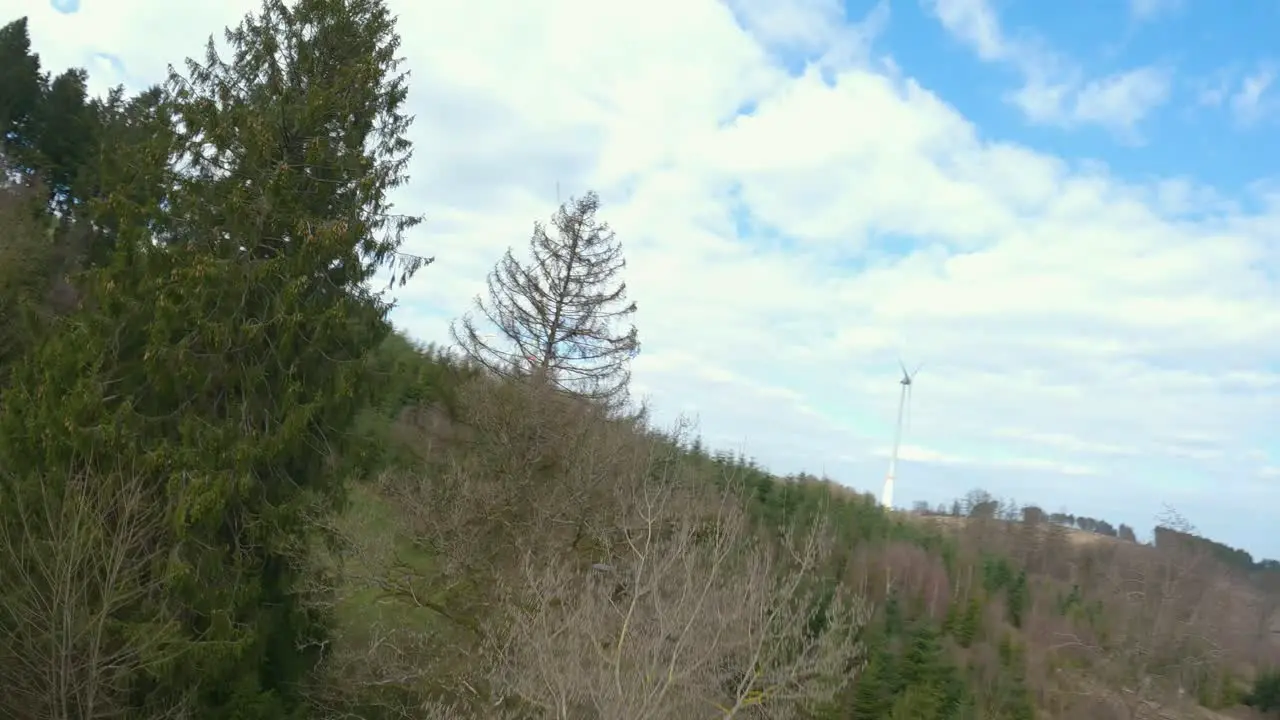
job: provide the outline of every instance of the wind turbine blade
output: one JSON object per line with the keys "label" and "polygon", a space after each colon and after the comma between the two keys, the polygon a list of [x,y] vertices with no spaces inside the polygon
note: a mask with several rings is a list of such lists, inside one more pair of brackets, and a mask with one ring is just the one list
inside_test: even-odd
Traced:
{"label": "wind turbine blade", "polygon": [[905,429],[909,431],[911,423],[911,412],[913,393],[913,385],[909,383],[906,387],[906,414]]}
{"label": "wind turbine blade", "polygon": [[925,363],[922,362],[917,365],[915,370],[911,374],[912,379],[919,373]]}

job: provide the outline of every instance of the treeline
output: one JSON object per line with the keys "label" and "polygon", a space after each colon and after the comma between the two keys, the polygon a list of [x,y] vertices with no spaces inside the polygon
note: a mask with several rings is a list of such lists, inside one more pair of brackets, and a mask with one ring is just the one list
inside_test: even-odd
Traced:
{"label": "treeline", "polygon": [[[950,505],[942,504],[931,508],[927,502],[920,501],[913,504],[913,512],[917,515],[1015,520],[1031,523],[1051,522],[1060,526],[1135,543],[1139,542],[1132,526],[1122,523],[1115,525],[1105,520],[1066,512],[1047,513],[1040,507],[1033,505],[1020,505],[1012,501],[1001,501],[983,490],[975,489],[962,498],[955,499]],[[1162,547],[1202,550],[1224,565],[1247,574],[1280,572],[1280,561],[1267,559],[1255,561],[1250,553],[1201,536],[1157,523],[1153,530],[1152,544]]]}
{"label": "treeline", "polygon": [[1194,534],[1163,526],[1157,526],[1154,531],[1154,543],[1158,546],[1188,548],[1197,548],[1210,554],[1218,561],[1231,568],[1246,573],[1273,573],[1280,572],[1280,562],[1271,559],[1255,560],[1249,552]]}
{"label": "treeline", "polygon": [[1116,526],[1105,520],[1063,512],[1047,513],[1037,505],[1020,505],[1012,501],[1003,501],[992,496],[983,489],[974,489],[962,498],[958,498],[949,505],[941,504],[931,509],[927,502],[916,502],[912,508],[916,514],[923,515],[1013,520],[1020,520],[1031,523],[1051,522],[1061,526],[1137,543],[1136,535],[1132,527],[1122,523]]}

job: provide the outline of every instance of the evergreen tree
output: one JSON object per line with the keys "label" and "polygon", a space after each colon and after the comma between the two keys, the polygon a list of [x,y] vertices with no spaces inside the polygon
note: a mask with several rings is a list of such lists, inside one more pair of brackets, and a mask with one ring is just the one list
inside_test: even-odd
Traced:
{"label": "evergreen tree", "polygon": [[27,182],[39,182],[64,214],[70,211],[73,183],[90,157],[94,142],[94,118],[86,93],[87,74],[81,69],[71,69],[50,80],[41,70],[39,56],[31,51],[27,19],[22,18],[0,28],[0,155],[8,171],[25,177]]}
{"label": "evergreen tree", "polygon": [[895,591],[885,600],[885,632],[890,636],[894,636],[902,632],[905,628],[902,607]]}
{"label": "evergreen tree", "polygon": [[29,173],[33,162],[38,133],[38,122],[44,82],[38,55],[32,53],[27,19],[23,17],[0,28],[0,150],[8,170]]}
{"label": "evergreen tree", "polygon": [[1005,697],[1002,710],[1003,716],[1009,720],[1035,720],[1035,709],[1024,678],[1020,676],[1008,681],[1010,686]]}
{"label": "evergreen tree", "polygon": [[884,653],[878,653],[871,658],[863,672],[856,678],[849,707],[855,720],[879,720],[887,717],[892,708],[895,680],[892,676],[891,665],[893,659]]}
{"label": "evergreen tree", "polygon": [[1271,669],[1259,673],[1251,691],[1247,694],[1243,701],[1247,705],[1263,713],[1280,713],[1280,671]]}
{"label": "evergreen tree", "polygon": [[966,648],[970,646],[976,637],[981,624],[982,606],[980,599],[975,596],[970,598],[964,606],[964,610],[957,621],[954,636],[959,645]]}
{"label": "evergreen tree", "polygon": [[888,716],[889,720],[938,720],[940,709],[940,698],[935,687],[928,685],[917,685],[910,687],[897,697]]}
{"label": "evergreen tree", "polygon": [[[157,97],[149,110],[181,117],[178,185],[161,203],[136,180],[109,182],[94,211],[116,224],[107,260],[81,280],[90,303],[18,363],[0,403],[1,508],[32,505],[13,501],[60,494],[70,476],[86,473],[107,483],[122,472],[146,478],[167,518],[152,542],[167,547],[163,591],[139,596],[137,610],[112,618],[119,642],[146,635],[167,637],[154,656],[142,659],[131,699],[137,717],[155,717],[179,707],[194,718],[289,718],[306,714],[300,691],[323,646],[326,620],[302,591],[315,519],[338,506],[343,478],[335,470],[356,414],[371,393],[365,358],[388,333],[386,301],[366,288],[376,271],[390,268],[402,280],[422,263],[397,254],[403,231],[417,219],[389,217],[386,193],[402,181],[407,152],[404,75],[398,74],[394,20],[380,0],[270,0],[229,35],[230,61],[213,51],[171,81],[172,103]],[[157,146],[122,146],[108,164],[120,168],[146,166]],[[151,608],[170,609],[168,624],[136,626]]]}
{"label": "evergreen tree", "polygon": [[83,242],[84,261],[88,267],[100,267],[110,262],[120,234],[137,230],[146,235],[148,243],[162,243],[171,240],[177,219],[173,211],[176,203],[175,188],[178,184],[170,159],[177,146],[174,103],[162,87],[153,87],[128,98],[121,87],[113,89],[105,97],[91,102],[93,142],[91,155],[76,177],[73,193],[85,203],[75,214],[92,219],[79,229],[88,235]]}
{"label": "evergreen tree", "polygon": [[1002,557],[994,557],[989,555],[983,558],[983,585],[986,592],[990,594],[994,594],[1007,587],[1013,577],[1012,569],[1006,559]]}
{"label": "evergreen tree", "polygon": [[8,370],[35,342],[37,328],[49,308],[47,301],[51,288],[67,266],[57,247],[49,241],[42,199],[33,188],[0,186],[0,389],[5,385]]}
{"label": "evergreen tree", "polygon": [[1029,602],[1029,591],[1027,585],[1027,576],[1025,570],[1020,570],[1007,591],[1008,616],[1011,624],[1016,628],[1022,628],[1023,618]]}
{"label": "evergreen tree", "polygon": [[947,606],[947,610],[942,621],[941,630],[943,634],[954,636],[958,628],[962,611],[962,605],[953,599]]}
{"label": "evergreen tree", "polygon": [[915,685],[933,685],[940,679],[943,649],[936,630],[926,623],[921,623],[912,634],[903,657],[901,682],[903,688]]}
{"label": "evergreen tree", "polygon": [[954,664],[947,664],[943,679],[940,683],[939,720],[960,720],[967,717],[973,706],[973,696],[959,668]]}
{"label": "evergreen tree", "polygon": [[55,205],[65,214],[69,214],[75,201],[74,194],[75,186],[85,166],[90,160],[95,141],[95,117],[87,97],[87,74],[82,69],[72,69],[61,74],[50,83],[43,96],[38,111],[38,129],[37,146],[42,178]]}

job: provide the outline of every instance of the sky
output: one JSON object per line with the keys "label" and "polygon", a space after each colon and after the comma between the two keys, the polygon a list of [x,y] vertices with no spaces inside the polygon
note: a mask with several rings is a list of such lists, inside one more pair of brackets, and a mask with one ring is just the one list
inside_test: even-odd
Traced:
{"label": "sky", "polygon": [[[448,326],[484,288],[485,275],[508,247],[524,248],[536,220],[548,220],[559,200],[594,189],[630,260],[626,276],[644,349],[634,362],[635,391],[649,400],[659,424],[695,419],[706,445],[745,453],[774,471],[821,473],[857,489],[880,492],[899,398],[899,361],[924,367],[916,379],[898,473],[896,502],[945,502],[979,486],[999,497],[1133,525],[1142,537],[1167,505],[1179,511],[1205,535],[1264,557],[1280,557],[1280,445],[1274,440],[1280,413],[1280,148],[1280,57],[1272,41],[1280,10],[1277,2],[1234,3],[1230,14],[1206,0],[880,0],[654,0],[644,3],[591,0],[388,0],[399,18],[416,119],[411,183],[394,198],[401,210],[425,215],[407,249],[437,258],[399,293],[394,322],[420,340],[448,343]],[[34,43],[47,68],[87,67],[93,90],[150,85],[256,2],[182,3],[146,0],[0,0],[3,16],[29,15]]]}

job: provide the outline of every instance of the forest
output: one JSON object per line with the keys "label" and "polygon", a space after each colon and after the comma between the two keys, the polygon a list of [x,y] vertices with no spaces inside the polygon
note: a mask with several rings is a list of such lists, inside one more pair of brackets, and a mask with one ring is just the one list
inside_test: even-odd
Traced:
{"label": "forest", "polygon": [[423,216],[392,207],[388,195],[406,183],[411,144],[397,22],[381,0],[267,0],[198,58],[174,58],[169,78],[145,91],[89,96],[85,70],[44,68],[22,17],[0,27],[0,627],[0,717],[18,720],[573,718],[792,718],[814,720],[1116,720],[1280,717],[1280,565],[1203,537],[1172,509],[1141,543],[1133,526],[1003,501],[977,489],[947,506],[894,512],[828,477],[774,475],[743,456],[705,447],[693,426],[657,427],[630,391],[630,366],[642,339],[626,289],[624,252],[594,192],[567,200],[494,264],[486,295],[454,323],[450,346],[418,342],[391,325],[392,293],[406,282],[432,283],[432,259],[405,252],[404,238]]}

